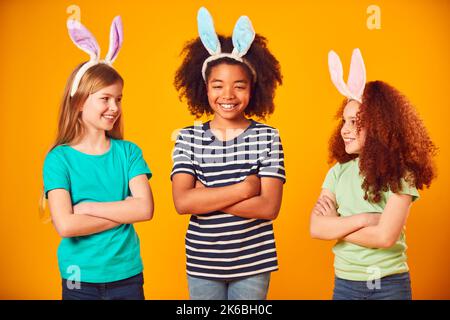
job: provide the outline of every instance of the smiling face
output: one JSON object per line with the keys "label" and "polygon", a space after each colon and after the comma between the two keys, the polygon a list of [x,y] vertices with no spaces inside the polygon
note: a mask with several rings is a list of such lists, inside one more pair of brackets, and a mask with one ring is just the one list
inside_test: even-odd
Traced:
{"label": "smiling face", "polygon": [[345,147],[345,151],[349,154],[360,154],[365,142],[366,132],[365,128],[361,128],[359,132],[357,130],[356,119],[358,111],[359,111],[360,105],[357,101],[352,100],[347,103],[344,109],[343,116],[343,126],[341,130],[341,135],[344,141]]}
{"label": "smiling face", "polygon": [[207,81],[207,92],[209,104],[213,110],[215,117],[218,117],[228,121],[241,120],[245,118],[244,112],[250,100],[251,85],[250,80],[245,70],[239,65],[222,63],[212,67],[212,68]]}
{"label": "smiling face", "polygon": [[82,113],[81,117],[84,124],[88,129],[101,130],[108,131],[112,130],[121,113],[121,102],[123,85],[119,82],[103,88],[89,95],[82,107]]}

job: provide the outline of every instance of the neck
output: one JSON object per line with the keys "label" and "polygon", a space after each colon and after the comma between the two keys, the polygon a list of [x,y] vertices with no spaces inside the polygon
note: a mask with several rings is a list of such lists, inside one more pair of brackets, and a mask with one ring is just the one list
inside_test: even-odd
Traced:
{"label": "neck", "polygon": [[240,129],[248,127],[250,123],[250,120],[246,118],[246,117],[242,115],[242,117],[235,119],[225,119],[221,117],[216,116],[212,119],[210,123],[211,127],[213,127],[217,129]]}
{"label": "neck", "polygon": [[91,130],[86,127],[86,131],[83,136],[78,139],[72,146],[78,149],[83,150],[94,153],[101,153],[108,150],[110,141],[106,134],[104,130]]}

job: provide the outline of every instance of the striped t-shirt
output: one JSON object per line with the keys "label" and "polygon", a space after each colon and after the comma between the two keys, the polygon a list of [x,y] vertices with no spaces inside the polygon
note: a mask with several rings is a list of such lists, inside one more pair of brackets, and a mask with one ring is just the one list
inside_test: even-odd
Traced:
{"label": "striped t-shirt", "polygon": [[[210,122],[203,123],[180,130],[173,153],[173,166],[171,177],[178,173],[186,173],[192,175],[207,187],[219,187],[234,184],[242,181],[249,175],[256,174],[260,177],[269,177],[281,179],[285,183],[285,174],[283,150],[278,131],[270,126],[251,120],[249,127],[235,138],[227,141],[222,141],[216,138],[210,129]],[[187,262],[186,266],[188,275],[201,278],[210,279],[231,280],[261,273],[274,271],[278,269],[276,249],[272,221],[270,220],[244,218],[218,211],[209,213],[191,216],[185,240]]]}

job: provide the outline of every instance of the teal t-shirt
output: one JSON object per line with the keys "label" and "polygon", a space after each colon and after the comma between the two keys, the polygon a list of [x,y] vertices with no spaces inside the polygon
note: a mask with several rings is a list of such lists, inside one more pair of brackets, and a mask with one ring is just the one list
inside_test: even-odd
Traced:
{"label": "teal t-shirt", "polygon": [[[345,280],[363,281],[379,278],[394,274],[406,272],[409,270],[407,263],[405,234],[403,230],[395,245],[389,248],[369,248],[361,246],[341,240],[337,242],[333,249],[335,256],[334,266],[336,276]],[[360,174],[359,165],[359,158],[357,158],[342,164],[338,163],[329,170],[322,187],[334,193],[338,207],[337,211],[340,216],[349,216],[361,213],[382,213],[392,192],[390,190],[381,193],[381,201],[378,203],[372,203],[364,199],[364,191],[361,186],[363,182],[363,178]],[[411,195],[414,202],[419,196],[418,191],[414,186],[411,186],[402,178],[402,190],[398,193]]]}
{"label": "teal t-shirt", "polygon": [[[46,198],[50,190],[64,188],[70,193],[73,205],[83,202],[108,202],[121,201],[131,194],[129,187],[129,181],[134,177],[145,173],[150,180],[152,174],[143,157],[140,148],[133,143],[128,141],[111,139],[110,148],[106,153],[99,155],[91,155],[83,153],[67,145],[60,145],[51,150],[46,157],[43,170],[44,187]],[[80,236],[69,238],[63,238],[60,243],[57,254],[60,273],[63,279],[73,279],[74,271],[80,276],[79,281],[97,283],[110,282],[124,279],[142,272],[143,266],[140,254],[140,242],[132,224],[123,224],[109,230],[86,236]]]}

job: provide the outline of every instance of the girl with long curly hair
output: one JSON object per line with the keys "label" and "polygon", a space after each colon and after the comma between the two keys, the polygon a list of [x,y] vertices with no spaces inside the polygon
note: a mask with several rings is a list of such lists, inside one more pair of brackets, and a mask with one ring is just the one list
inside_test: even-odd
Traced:
{"label": "girl with long curly hair", "polygon": [[397,90],[383,81],[373,81],[366,84],[365,67],[359,49],[354,49],[348,82],[344,83],[342,75],[342,65],[339,58],[332,50],[329,54],[329,66],[331,78],[336,87],[346,98],[336,116],[341,120],[329,142],[330,162],[337,162],[329,171],[322,186],[322,191],[311,213],[310,230],[312,238],[327,240],[338,240],[333,249],[335,256],[335,281],[333,300],[367,299],[412,299],[409,269],[406,256],[405,227],[411,204],[420,197],[417,190],[425,186],[429,187],[436,174],[432,159],[436,149],[419,117],[408,99]]}
{"label": "girl with long curly hair", "polygon": [[232,37],[218,36],[215,32],[211,16],[205,8],[201,8],[198,13],[199,37],[187,44],[183,51],[185,57],[175,76],[175,87],[186,100],[190,111],[194,116],[213,115],[212,120],[182,129],[178,135],[173,153],[172,186],[175,208],[179,214],[191,214],[190,221],[185,240],[189,294],[191,299],[217,299],[221,300],[248,299],[266,299],[271,272],[278,270],[277,256],[272,221],[277,217],[281,204],[285,175],[283,151],[278,130],[250,118],[264,118],[275,110],[273,100],[276,86],[282,82],[279,63],[267,48],[266,39],[256,34],[249,19],[243,16],[238,19]]}

